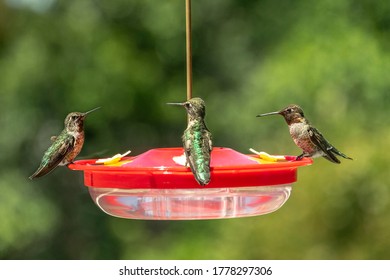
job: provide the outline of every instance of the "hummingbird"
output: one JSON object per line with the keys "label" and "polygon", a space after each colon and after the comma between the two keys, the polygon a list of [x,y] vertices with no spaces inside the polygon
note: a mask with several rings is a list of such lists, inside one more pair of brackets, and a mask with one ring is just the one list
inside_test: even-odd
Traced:
{"label": "hummingbird", "polygon": [[212,136],[206,125],[204,120],[205,116],[205,103],[201,98],[195,97],[183,103],[166,103],[169,105],[177,105],[182,106],[186,109],[188,116],[188,125],[182,137],[184,151],[186,158],[186,166],[189,164],[191,170],[197,182],[202,186],[207,185],[210,181],[210,156],[212,148]]}
{"label": "hummingbird", "polygon": [[28,178],[32,180],[48,174],[58,166],[69,165],[67,164],[72,163],[76,156],[80,153],[85,139],[84,132],[84,118],[90,113],[100,108],[98,107],[84,113],[76,112],[72,112],[67,115],[64,123],[65,127],[61,133],[57,136],[52,136],[51,138],[52,144],[44,154],[39,167],[34,174]]}
{"label": "hummingbird", "polygon": [[333,163],[339,164],[340,160],[335,156],[337,155],[347,159],[353,160],[341,152],[328,142],[322,134],[314,127],[311,124],[305,116],[303,111],[299,105],[292,104],[279,111],[256,115],[259,117],[278,114],[283,116],[289,127],[289,131],[292,138],[296,145],[303,150],[303,153],[297,156],[296,160],[300,160],[304,157],[310,157],[314,158],[322,156]]}

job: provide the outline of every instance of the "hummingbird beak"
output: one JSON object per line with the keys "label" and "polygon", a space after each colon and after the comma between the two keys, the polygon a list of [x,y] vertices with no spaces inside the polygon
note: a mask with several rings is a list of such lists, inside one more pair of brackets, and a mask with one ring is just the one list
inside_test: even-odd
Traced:
{"label": "hummingbird beak", "polygon": [[266,113],[257,115],[256,117],[261,117],[265,116],[274,115],[280,114],[280,112],[269,112],[271,113]]}
{"label": "hummingbird beak", "polygon": [[102,107],[98,107],[96,108],[95,108],[84,113],[83,112],[83,116],[85,116],[90,113],[101,108]]}
{"label": "hummingbird beak", "polygon": [[184,106],[185,103],[167,103],[165,104],[169,105],[182,106]]}

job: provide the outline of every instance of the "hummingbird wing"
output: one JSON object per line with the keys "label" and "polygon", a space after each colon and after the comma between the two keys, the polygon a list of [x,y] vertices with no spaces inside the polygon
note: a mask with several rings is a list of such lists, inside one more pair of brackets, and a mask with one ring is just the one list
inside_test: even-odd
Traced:
{"label": "hummingbird wing", "polygon": [[324,152],[324,157],[330,161],[339,164],[340,160],[333,154],[333,150],[335,149],[324,137],[316,128],[310,126],[308,130],[309,130],[309,132],[310,140],[319,148]]}
{"label": "hummingbird wing", "polygon": [[56,138],[56,139],[53,143],[45,153],[43,157],[40,165],[36,172],[28,178],[32,179],[41,177],[49,173],[57,167],[69,152],[71,152],[74,146],[75,139],[72,135],[68,135],[61,137],[61,135]]}
{"label": "hummingbird wing", "polygon": [[207,147],[209,151],[210,152],[211,152],[213,147],[212,142],[212,135],[210,131],[208,130],[206,126],[205,125],[204,135],[203,140],[204,138],[204,143],[205,147]]}
{"label": "hummingbird wing", "polygon": [[340,156],[346,159],[348,159],[352,160],[353,159],[349,157],[341,152],[328,142],[317,129],[313,128],[311,128],[312,131],[310,132],[311,138],[312,141],[325,152],[326,155],[324,157],[329,160],[336,163],[340,163],[340,162],[335,155],[335,154]]}

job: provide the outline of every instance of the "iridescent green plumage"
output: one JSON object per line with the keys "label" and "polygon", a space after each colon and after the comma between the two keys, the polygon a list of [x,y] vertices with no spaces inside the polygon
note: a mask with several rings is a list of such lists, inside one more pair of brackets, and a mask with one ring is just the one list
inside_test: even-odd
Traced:
{"label": "iridescent green plumage", "polygon": [[56,167],[59,165],[63,165],[62,162],[65,158],[67,154],[68,154],[74,149],[75,137],[67,133],[65,129],[64,129],[59,136],[55,137],[55,140],[45,153],[42,159],[39,167],[35,173],[29,177],[32,179],[41,177],[51,172]]}
{"label": "iridescent green plumage", "polygon": [[65,127],[59,136],[54,136],[50,139],[54,142],[47,150],[42,158],[40,165],[34,174],[29,177],[31,180],[35,178],[41,177],[49,173],[59,165],[66,165],[72,162],[81,151],[84,141],[84,120],[87,114],[100,108],[99,107],[85,113],[73,112],[68,114],[65,120]]}
{"label": "iridescent green plumage", "polygon": [[212,139],[210,131],[208,130],[204,121],[205,113],[205,104],[203,100],[199,98],[193,98],[183,103],[168,103],[172,105],[181,105],[185,107],[187,111],[189,119],[187,128],[182,137],[184,150],[186,157],[186,161],[189,165],[193,174],[194,174],[196,180],[201,186],[207,185],[210,181],[210,156],[212,148]]}
{"label": "iridescent green plumage", "polygon": [[211,134],[205,125],[202,121],[198,120],[193,122],[185,131],[182,138],[187,161],[199,184],[204,185],[208,184],[210,180],[210,153],[212,148],[211,145]]}

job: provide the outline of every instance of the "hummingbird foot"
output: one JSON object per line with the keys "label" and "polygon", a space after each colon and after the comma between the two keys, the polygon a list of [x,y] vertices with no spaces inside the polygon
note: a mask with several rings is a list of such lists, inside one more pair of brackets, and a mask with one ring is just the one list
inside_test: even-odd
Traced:
{"label": "hummingbird foot", "polygon": [[295,160],[298,161],[302,160],[304,157],[312,157],[312,155],[308,153],[304,153],[300,154],[299,156],[297,156]]}
{"label": "hummingbird foot", "polygon": [[303,152],[302,154],[296,157],[295,161],[299,161],[302,160],[305,155]]}

